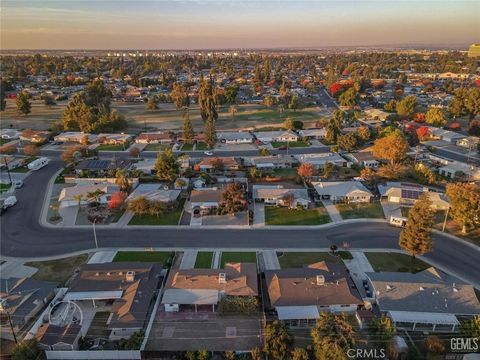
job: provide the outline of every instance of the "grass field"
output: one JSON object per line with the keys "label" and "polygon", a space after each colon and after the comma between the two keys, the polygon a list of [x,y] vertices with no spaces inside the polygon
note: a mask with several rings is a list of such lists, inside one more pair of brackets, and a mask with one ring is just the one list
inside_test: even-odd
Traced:
{"label": "grass field", "polygon": [[72,276],[75,269],[86,262],[88,258],[88,254],[82,254],[82,255],[55,260],[36,262],[29,262],[24,265],[33,267],[38,268],[38,272],[34,274],[33,278],[38,280],[51,281],[63,284]]}
{"label": "grass field", "polygon": [[370,253],[366,252],[365,254],[370,263],[375,271],[392,272],[411,272],[413,273],[425,270],[429,265],[419,259],[415,259],[413,262],[411,256],[399,253],[382,253],[372,252]]}
{"label": "grass field", "polygon": [[318,225],[330,222],[330,217],[324,207],[318,207],[313,209],[303,210],[291,209],[282,207],[270,206],[265,206],[265,225]]}
{"label": "grass field", "polygon": [[221,257],[221,261],[220,268],[224,268],[225,264],[231,262],[233,263],[238,262],[243,262],[256,263],[256,253],[254,252],[222,252]]}
{"label": "grass field", "polygon": [[203,142],[200,142],[196,144],[195,150],[198,151],[203,151],[211,149],[207,144]]}
{"label": "grass field", "polygon": [[[287,117],[306,122],[314,122],[321,117],[317,108],[306,108],[295,111],[288,110],[280,113],[274,108],[269,108],[259,104],[242,104],[237,107],[237,113],[233,119],[230,113],[228,104],[218,109],[219,116],[216,122],[217,131],[226,130],[233,130],[247,127],[251,128],[272,125],[281,125]],[[112,107],[125,117],[129,124],[129,131],[133,133],[144,131],[145,127],[149,130],[161,129],[170,130],[177,130],[181,129],[183,118],[183,110],[176,110],[174,104],[161,103],[157,111],[147,111],[145,103],[135,103],[113,102]],[[11,125],[18,128],[46,129],[51,128],[53,122],[61,120],[63,112],[67,105],[67,101],[60,101],[54,106],[45,106],[42,101],[36,100],[32,101],[31,113],[26,116],[17,114],[15,100],[7,99],[7,108],[2,114],[2,127],[7,128]],[[189,110],[189,116],[195,131],[199,132],[203,130],[204,123],[201,119],[198,106],[192,105]]]}
{"label": "grass field", "polygon": [[196,261],[194,267],[195,268],[206,268],[210,269],[212,265],[213,256],[213,252],[198,252],[197,254]]}
{"label": "grass field", "polygon": [[379,202],[375,202],[373,203],[368,203],[346,204],[335,204],[336,207],[339,211],[343,219],[368,218],[384,218],[383,210]]}
{"label": "grass field", "polygon": [[315,263],[323,261],[335,263],[340,261],[339,257],[331,255],[330,253],[324,252],[285,252],[283,253],[277,253],[277,254],[281,268],[299,268]]}
{"label": "grass field", "polygon": [[302,141],[297,141],[295,142],[272,142],[271,145],[275,148],[283,147],[287,147],[291,148],[308,147],[310,144],[308,142]]}
{"label": "grass field", "polygon": [[173,256],[173,252],[163,252],[149,251],[145,252],[139,251],[121,251],[116,254],[112,262],[156,262],[161,263],[165,265],[170,263]]}
{"label": "grass field", "polygon": [[129,146],[125,146],[121,144],[100,144],[96,149],[96,150],[101,151],[123,151]]}
{"label": "grass field", "polygon": [[184,144],[181,149],[183,151],[192,151],[194,146],[194,144]]}
{"label": "grass field", "polygon": [[296,178],[298,174],[296,168],[284,168],[280,169],[274,169],[272,173],[274,177],[290,178],[288,179],[295,178]]}
{"label": "grass field", "polygon": [[178,225],[183,208],[186,199],[182,199],[175,210],[171,211],[159,216],[153,215],[134,215],[128,224],[129,225]]}

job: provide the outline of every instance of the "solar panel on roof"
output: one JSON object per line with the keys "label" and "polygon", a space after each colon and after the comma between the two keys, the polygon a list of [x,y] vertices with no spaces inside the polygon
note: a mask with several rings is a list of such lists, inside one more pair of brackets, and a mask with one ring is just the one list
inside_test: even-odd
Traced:
{"label": "solar panel on roof", "polygon": [[419,198],[422,193],[422,191],[410,189],[402,189],[401,192],[401,197],[407,199],[413,199],[415,200]]}

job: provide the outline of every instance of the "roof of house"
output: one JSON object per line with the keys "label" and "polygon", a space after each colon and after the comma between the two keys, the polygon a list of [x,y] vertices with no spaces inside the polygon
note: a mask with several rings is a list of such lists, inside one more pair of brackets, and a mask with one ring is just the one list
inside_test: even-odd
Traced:
{"label": "roof of house", "polygon": [[[174,303],[181,299],[187,303],[195,303],[195,297],[206,298],[201,301],[214,301],[209,303],[215,303],[215,297],[218,296],[218,292],[222,292],[226,295],[237,296],[258,296],[257,270],[255,263],[226,263],[224,269],[183,269],[171,271],[165,285],[165,296],[161,303]],[[220,281],[220,273],[225,274],[225,281]]]}
{"label": "roof of house", "polygon": [[127,201],[129,201],[140,197],[144,197],[149,200],[153,201],[157,201],[166,203],[175,201],[177,199],[181,192],[180,190],[164,189],[162,185],[157,183],[158,184],[142,184],[138,185],[132,193],[128,196]]}
{"label": "roof of house", "polygon": [[219,141],[223,139],[228,140],[238,140],[249,139],[253,139],[253,135],[251,133],[247,132],[242,132],[238,131],[240,132],[221,132],[217,133],[217,137]]}
{"label": "roof of house", "polygon": [[[362,300],[359,293],[349,275],[345,266],[340,263],[330,263],[320,262],[304,268],[295,268],[272,270],[265,271],[266,280],[271,306],[296,306],[323,305],[362,304]],[[317,283],[317,276],[323,276],[324,284],[319,286]]]}
{"label": "roof of house", "polygon": [[237,160],[233,157],[204,157],[198,164],[199,166],[208,167],[213,167],[217,164],[215,163],[221,161],[222,165],[226,167],[233,167],[238,166],[238,164]]}
{"label": "roof of house", "polygon": [[331,153],[324,153],[308,154],[294,155],[300,162],[305,163],[322,163],[329,162],[333,163],[338,162],[346,162],[346,160],[338,154],[337,153],[333,153],[329,152]]}
{"label": "roof of house", "polygon": [[57,283],[53,282],[38,280],[31,278],[10,278],[6,279],[0,279],[0,297],[3,301],[2,306],[8,309],[14,325],[23,324],[24,320],[37,306],[38,302],[43,302],[45,299],[54,294],[54,290],[57,286]]}
{"label": "roof of house", "polygon": [[269,156],[260,156],[251,158],[252,163],[255,165],[266,164],[284,164],[292,161],[292,158],[281,155],[273,155]]}
{"label": "roof of house", "polygon": [[52,346],[60,343],[73,345],[75,341],[79,335],[81,330],[81,325],[75,323],[71,323],[65,326],[60,326],[49,324],[42,324],[37,331],[36,338],[40,344],[43,344],[48,346]]}
{"label": "roof of house", "polygon": [[300,189],[292,188],[294,189],[280,187],[276,186],[257,186],[255,184],[252,188],[253,198],[258,199],[263,199],[282,198],[288,194],[292,194],[295,199],[305,199],[309,200],[308,191],[305,189]]}
{"label": "roof of house", "polygon": [[89,159],[83,160],[76,165],[75,168],[77,170],[93,170],[97,171],[104,170],[123,169],[128,167],[131,163],[131,161],[127,159],[120,159],[114,158],[110,160],[99,160]]}
{"label": "roof of house", "polygon": [[357,152],[355,153],[350,153],[349,156],[350,157],[356,161],[358,162],[369,161],[377,161],[372,152]]}
{"label": "roof of house", "polygon": [[220,202],[222,197],[223,190],[214,188],[216,189],[211,189],[193,190],[191,191],[190,198],[191,203],[206,202]]}
{"label": "roof of house", "polygon": [[298,138],[297,134],[290,130],[287,130],[283,131],[264,131],[254,132],[255,136],[259,139],[264,138],[270,138],[289,137],[293,137]]}
{"label": "roof of house", "polygon": [[377,302],[381,311],[407,311],[437,313],[470,314],[480,314],[480,303],[477,298],[473,286],[463,282],[459,279],[431,267],[421,272],[415,274],[398,272],[386,272],[366,273],[373,285]]}
{"label": "roof of house", "polygon": [[[80,272],[71,284],[65,298],[70,300],[99,298],[108,299],[114,299],[113,308],[113,316],[109,326],[111,328],[122,327],[142,327],[147,315],[149,309],[149,305],[155,293],[158,281],[158,277],[162,269],[161,263],[145,263],[123,262],[117,263],[85,264],[80,268]],[[133,281],[127,281],[127,275],[128,272],[133,272]]]}
{"label": "roof of house", "polygon": [[146,132],[139,134],[140,135],[136,138],[137,142],[139,140],[145,140],[149,141],[156,140],[168,140],[172,138],[172,133],[170,132]]}
{"label": "roof of house", "polygon": [[90,192],[94,192],[98,190],[102,191],[105,194],[111,194],[120,190],[120,187],[117,185],[109,183],[102,183],[98,184],[78,184],[72,187],[63,188],[60,193],[59,197],[59,201],[69,201],[76,200],[76,196],[80,196],[84,197]]}
{"label": "roof of house", "polygon": [[337,181],[330,181],[328,182],[312,182],[312,184],[319,195],[326,194],[333,196],[346,196],[351,193],[360,191],[368,194],[373,197],[373,195],[361,182],[357,181],[343,181],[345,182]]}
{"label": "roof of house", "polygon": [[324,128],[316,128],[314,129],[309,129],[299,130],[299,135],[303,137],[314,136],[318,136],[322,137],[326,135],[326,129]]}

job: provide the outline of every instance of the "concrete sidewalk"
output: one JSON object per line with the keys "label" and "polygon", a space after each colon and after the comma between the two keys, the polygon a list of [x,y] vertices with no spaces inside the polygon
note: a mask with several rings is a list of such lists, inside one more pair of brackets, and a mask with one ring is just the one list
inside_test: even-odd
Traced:
{"label": "concrete sidewalk", "polygon": [[127,226],[131,219],[133,218],[134,214],[133,212],[127,210],[120,218],[116,223],[109,224],[112,226],[122,227]]}
{"label": "concrete sidewalk", "polygon": [[391,216],[396,217],[402,217],[402,215],[401,208],[399,204],[393,204],[383,201],[381,201],[381,205],[386,219],[389,220]]}
{"label": "concrete sidewalk", "polygon": [[342,221],[343,219],[337,208],[335,206],[330,200],[322,200],[322,203],[327,211],[331,219],[334,223]]}
{"label": "concrete sidewalk", "polygon": [[220,267],[221,251],[215,251],[214,254],[213,263],[212,268],[214,269],[218,269]]}
{"label": "concrete sidewalk", "polygon": [[182,260],[180,265],[180,269],[190,269],[194,268],[198,251],[196,250],[188,250],[183,253],[183,255]]}
{"label": "concrete sidewalk", "polygon": [[0,277],[3,279],[7,279],[12,277],[17,278],[30,277],[34,275],[39,269],[29,266],[25,266],[23,261],[19,260],[8,260],[0,266]]}

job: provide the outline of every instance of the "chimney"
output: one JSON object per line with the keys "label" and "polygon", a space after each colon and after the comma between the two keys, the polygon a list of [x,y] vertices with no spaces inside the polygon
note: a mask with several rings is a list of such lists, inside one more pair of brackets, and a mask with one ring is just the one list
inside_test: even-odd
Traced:
{"label": "chimney", "polygon": [[218,280],[220,284],[222,284],[226,283],[226,273],[219,273],[219,275]]}
{"label": "chimney", "polygon": [[126,281],[129,282],[133,282],[135,278],[135,272],[133,271],[128,271],[126,274]]}
{"label": "chimney", "polygon": [[317,275],[316,278],[316,284],[319,286],[321,286],[325,284],[325,277],[322,275]]}

